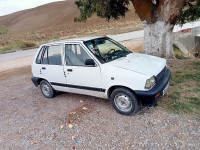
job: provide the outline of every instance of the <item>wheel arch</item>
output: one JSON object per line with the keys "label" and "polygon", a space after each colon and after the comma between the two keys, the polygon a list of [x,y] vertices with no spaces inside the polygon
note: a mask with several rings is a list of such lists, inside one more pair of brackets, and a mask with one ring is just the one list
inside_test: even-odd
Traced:
{"label": "wheel arch", "polygon": [[108,99],[110,99],[111,94],[115,89],[120,88],[124,88],[128,89],[133,92],[134,95],[137,96],[134,90],[128,87],[119,85],[115,85],[113,86],[112,86],[108,89],[107,94]]}
{"label": "wheel arch", "polygon": [[[40,85],[40,83],[43,79],[44,80],[46,79],[40,78],[37,80],[37,84]],[[46,80],[46,81],[47,81],[48,80]]]}
{"label": "wheel arch", "polygon": [[32,77],[32,81],[35,85],[36,86],[40,85],[40,83],[43,79],[44,80],[46,79],[36,77]]}

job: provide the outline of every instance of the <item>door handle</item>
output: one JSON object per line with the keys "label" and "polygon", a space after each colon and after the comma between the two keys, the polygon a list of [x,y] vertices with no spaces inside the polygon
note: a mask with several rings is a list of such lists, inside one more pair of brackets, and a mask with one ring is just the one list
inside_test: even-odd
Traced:
{"label": "door handle", "polygon": [[43,70],[46,70],[46,67],[42,67]]}
{"label": "door handle", "polygon": [[70,69],[67,69],[68,72],[72,72],[74,70]]}

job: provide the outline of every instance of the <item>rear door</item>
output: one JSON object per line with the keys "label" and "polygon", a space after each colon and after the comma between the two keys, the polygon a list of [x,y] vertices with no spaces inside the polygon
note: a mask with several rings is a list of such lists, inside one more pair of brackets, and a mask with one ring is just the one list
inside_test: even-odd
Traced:
{"label": "rear door", "polygon": [[96,66],[86,66],[85,64],[85,60],[88,59],[92,59],[91,55],[87,52],[81,44],[75,43],[73,44],[66,44],[65,47],[65,58],[64,71],[66,75],[66,80],[69,92],[82,94],[91,95],[99,97],[105,97],[105,90],[103,87],[102,82],[101,71],[100,67],[96,62]]}
{"label": "rear door", "polygon": [[67,87],[65,85],[66,79],[65,81],[65,76],[63,70],[63,49],[64,45],[62,44],[56,44],[54,45],[47,45],[45,46],[42,54],[38,54],[42,56],[41,57],[40,61],[38,65],[40,66],[39,69],[40,73],[40,77],[47,80],[52,86],[55,90],[63,91],[67,91]]}

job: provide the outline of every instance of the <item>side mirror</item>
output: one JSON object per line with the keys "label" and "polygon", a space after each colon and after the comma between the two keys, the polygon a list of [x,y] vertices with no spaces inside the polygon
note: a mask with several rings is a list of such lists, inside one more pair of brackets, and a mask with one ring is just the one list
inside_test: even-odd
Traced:
{"label": "side mirror", "polygon": [[86,59],[85,61],[85,65],[88,66],[95,66],[95,63],[93,59]]}

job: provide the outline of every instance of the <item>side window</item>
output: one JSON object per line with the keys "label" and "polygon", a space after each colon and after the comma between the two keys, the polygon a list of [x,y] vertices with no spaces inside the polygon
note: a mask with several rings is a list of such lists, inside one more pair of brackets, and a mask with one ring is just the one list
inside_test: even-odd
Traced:
{"label": "side window", "polygon": [[48,64],[48,47],[46,47],[45,50],[42,61],[42,64]]}
{"label": "side window", "polygon": [[45,51],[43,58],[43,64],[56,65],[62,65],[61,53],[62,45],[51,45],[53,46],[48,46]]}
{"label": "side window", "polygon": [[36,62],[37,64],[41,64],[42,62],[42,55],[45,48],[45,46],[43,46],[40,50],[40,51],[37,57]]}
{"label": "side window", "polygon": [[80,45],[76,44],[66,44],[65,47],[65,54],[66,64],[69,66],[85,66],[85,60],[87,59],[91,59],[91,58]]}

